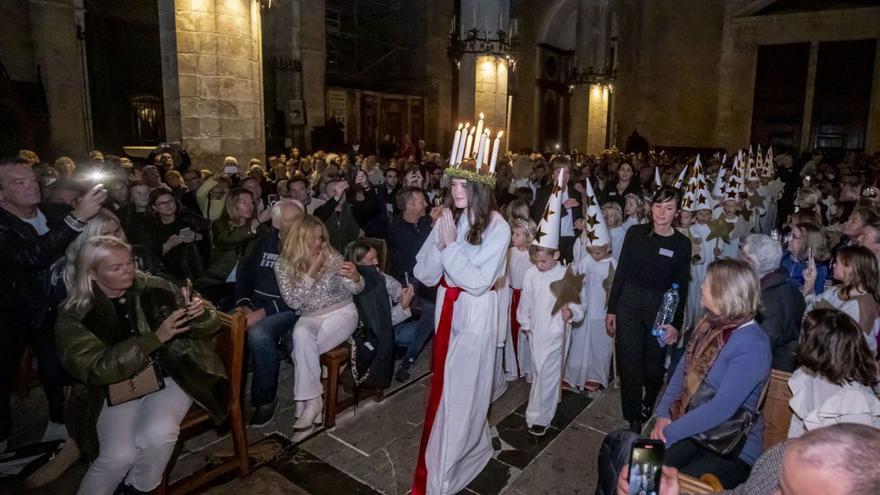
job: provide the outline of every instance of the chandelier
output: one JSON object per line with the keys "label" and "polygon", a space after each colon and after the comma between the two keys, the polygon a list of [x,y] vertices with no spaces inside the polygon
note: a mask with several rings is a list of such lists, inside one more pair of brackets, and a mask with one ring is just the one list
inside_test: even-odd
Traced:
{"label": "chandelier", "polygon": [[506,59],[510,63],[512,68],[515,67],[515,57],[519,42],[519,38],[515,30],[516,22],[515,19],[511,33],[500,29],[493,34],[488,31],[481,31],[476,28],[466,31],[464,37],[459,36],[459,31],[454,28],[450,31],[450,37],[448,52],[456,63],[460,63],[461,58],[466,54],[485,55]]}
{"label": "chandelier", "polygon": [[597,68],[590,66],[584,69],[573,65],[569,69],[568,80],[569,89],[573,91],[577,85],[591,85],[610,86],[614,83],[617,74],[617,70],[611,67]]}

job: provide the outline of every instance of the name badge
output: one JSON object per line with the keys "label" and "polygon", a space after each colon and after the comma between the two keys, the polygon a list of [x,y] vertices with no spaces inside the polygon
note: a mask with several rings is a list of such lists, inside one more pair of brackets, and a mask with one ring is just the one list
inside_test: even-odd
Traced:
{"label": "name badge", "polygon": [[668,257],[672,257],[674,256],[674,252],[670,250],[664,248],[660,248],[658,253],[662,256]]}

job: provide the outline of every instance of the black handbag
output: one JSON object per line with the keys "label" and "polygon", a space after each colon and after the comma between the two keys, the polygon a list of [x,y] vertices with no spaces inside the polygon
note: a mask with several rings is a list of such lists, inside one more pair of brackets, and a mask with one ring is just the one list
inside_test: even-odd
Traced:
{"label": "black handbag", "polygon": [[[742,405],[732,417],[713,428],[709,430],[691,437],[694,442],[712,452],[724,457],[738,455],[744,445],[749,433],[759,419],[770,380],[768,378],[764,385],[762,392],[757,404],[757,410],[752,410]],[[716,395],[716,390],[704,380],[688,404],[688,412],[710,401]]]}
{"label": "black handbag", "polygon": [[360,319],[355,333],[349,339],[351,367],[352,376],[356,385],[362,385],[369,377],[371,368],[377,353],[378,344],[378,340],[373,332]]}

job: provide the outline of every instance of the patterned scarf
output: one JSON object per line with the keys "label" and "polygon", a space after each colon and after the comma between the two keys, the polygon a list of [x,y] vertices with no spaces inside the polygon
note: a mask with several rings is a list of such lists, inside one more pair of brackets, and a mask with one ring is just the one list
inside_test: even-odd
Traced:
{"label": "patterned scarf", "polygon": [[708,313],[695,327],[693,336],[688,344],[684,358],[684,385],[681,393],[670,408],[670,419],[674,421],[686,413],[689,403],[707,376],[719,353],[733,331],[749,319],[742,319],[735,321],[729,321]]}

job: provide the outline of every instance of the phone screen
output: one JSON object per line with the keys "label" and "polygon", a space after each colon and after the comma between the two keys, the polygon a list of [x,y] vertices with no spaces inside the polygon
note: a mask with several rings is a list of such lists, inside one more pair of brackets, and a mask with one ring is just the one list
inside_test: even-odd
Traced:
{"label": "phone screen", "polygon": [[661,472],[664,448],[662,442],[641,440],[634,443],[631,452],[629,478],[629,495],[659,495]]}

